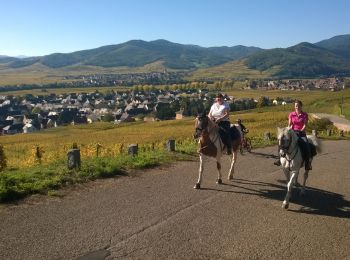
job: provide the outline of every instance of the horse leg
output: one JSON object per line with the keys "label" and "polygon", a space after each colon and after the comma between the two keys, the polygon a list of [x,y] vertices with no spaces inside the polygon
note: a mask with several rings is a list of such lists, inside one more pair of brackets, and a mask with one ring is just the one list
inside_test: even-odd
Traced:
{"label": "horse leg", "polygon": [[288,169],[284,168],[283,167],[283,171],[285,175],[286,179],[286,183],[288,183],[290,179],[290,171]]}
{"label": "horse leg", "polygon": [[199,160],[199,176],[197,182],[194,187],[196,189],[200,189],[200,185],[202,180],[203,168],[203,158],[201,154],[200,153]]}
{"label": "horse leg", "polygon": [[309,170],[305,170],[304,174],[303,183],[300,189],[300,195],[303,196],[305,195],[305,189],[306,183],[308,176]]}
{"label": "horse leg", "polygon": [[232,180],[233,179],[234,169],[234,165],[236,161],[237,151],[233,151],[231,159],[231,163],[228,176],[228,180]]}
{"label": "horse leg", "polygon": [[221,158],[219,157],[217,157],[217,163],[218,177],[216,183],[218,184],[222,184],[221,173]]}
{"label": "horse leg", "polygon": [[292,175],[287,185],[287,193],[282,205],[282,208],[287,209],[288,209],[289,205],[289,201],[292,194],[292,192],[293,186],[298,175],[298,171],[292,171]]}

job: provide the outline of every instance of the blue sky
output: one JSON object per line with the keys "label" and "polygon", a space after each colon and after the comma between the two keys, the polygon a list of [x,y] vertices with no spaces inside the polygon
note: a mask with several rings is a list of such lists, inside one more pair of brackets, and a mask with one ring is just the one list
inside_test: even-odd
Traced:
{"label": "blue sky", "polygon": [[137,39],[148,41],[159,39],[163,39],[182,44],[193,44],[205,47],[242,45],[266,48],[289,47],[304,41],[313,43],[336,36],[350,33],[350,1],[345,0],[212,0],[72,0],[0,0],[0,54],[12,56],[23,55],[32,56],[36,55],[40,56],[57,52],[64,53],[100,47],[105,45],[122,43],[130,40]]}

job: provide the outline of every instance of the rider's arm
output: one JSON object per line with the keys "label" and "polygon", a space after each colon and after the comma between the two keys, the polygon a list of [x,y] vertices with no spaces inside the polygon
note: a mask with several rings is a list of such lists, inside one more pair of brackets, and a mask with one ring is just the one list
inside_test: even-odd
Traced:
{"label": "rider's arm", "polygon": [[229,117],[229,111],[226,107],[223,111],[222,116],[217,119],[216,122],[219,122],[224,120]]}
{"label": "rider's arm", "polygon": [[305,131],[306,129],[306,128],[308,121],[308,117],[306,117],[304,124],[301,130],[301,131]]}
{"label": "rider's arm", "polygon": [[208,114],[209,119],[213,120],[214,118],[212,115],[212,106]]}
{"label": "rider's arm", "polygon": [[293,124],[292,122],[292,118],[290,114],[289,117],[288,127],[291,128]]}

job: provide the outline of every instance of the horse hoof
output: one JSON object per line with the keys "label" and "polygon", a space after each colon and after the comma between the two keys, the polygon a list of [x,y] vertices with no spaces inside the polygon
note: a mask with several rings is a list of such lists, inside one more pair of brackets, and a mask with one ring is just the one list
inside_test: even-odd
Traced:
{"label": "horse hoof", "polygon": [[198,183],[196,183],[194,187],[194,189],[200,189],[200,184]]}
{"label": "horse hoof", "polygon": [[216,183],[218,184],[222,184],[222,180],[221,179],[217,179]]}
{"label": "horse hoof", "polygon": [[289,203],[285,202],[283,202],[282,207],[284,209],[288,209],[289,205]]}

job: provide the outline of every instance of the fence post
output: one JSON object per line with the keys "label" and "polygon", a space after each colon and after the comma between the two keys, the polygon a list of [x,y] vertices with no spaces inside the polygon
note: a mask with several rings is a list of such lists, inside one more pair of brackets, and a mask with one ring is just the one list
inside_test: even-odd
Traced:
{"label": "fence post", "polygon": [[67,152],[67,166],[70,170],[74,168],[76,168],[80,169],[81,161],[80,153],[80,149],[72,149]]}
{"label": "fence post", "polygon": [[173,139],[171,139],[167,141],[167,150],[170,151],[175,151],[175,140]]}
{"label": "fence post", "polygon": [[327,129],[326,133],[327,131],[327,136],[331,136],[332,134],[332,133],[331,129]]}
{"label": "fence post", "polygon": [[265,138],[265,140],[271,140],[271,133],[269,132],[265,132],[265,136],[264,134]]}
{"label": "fence post", "polygon": [[134,156],[138,154],[138,144],[132,144],[128,146],[128,154]]}

